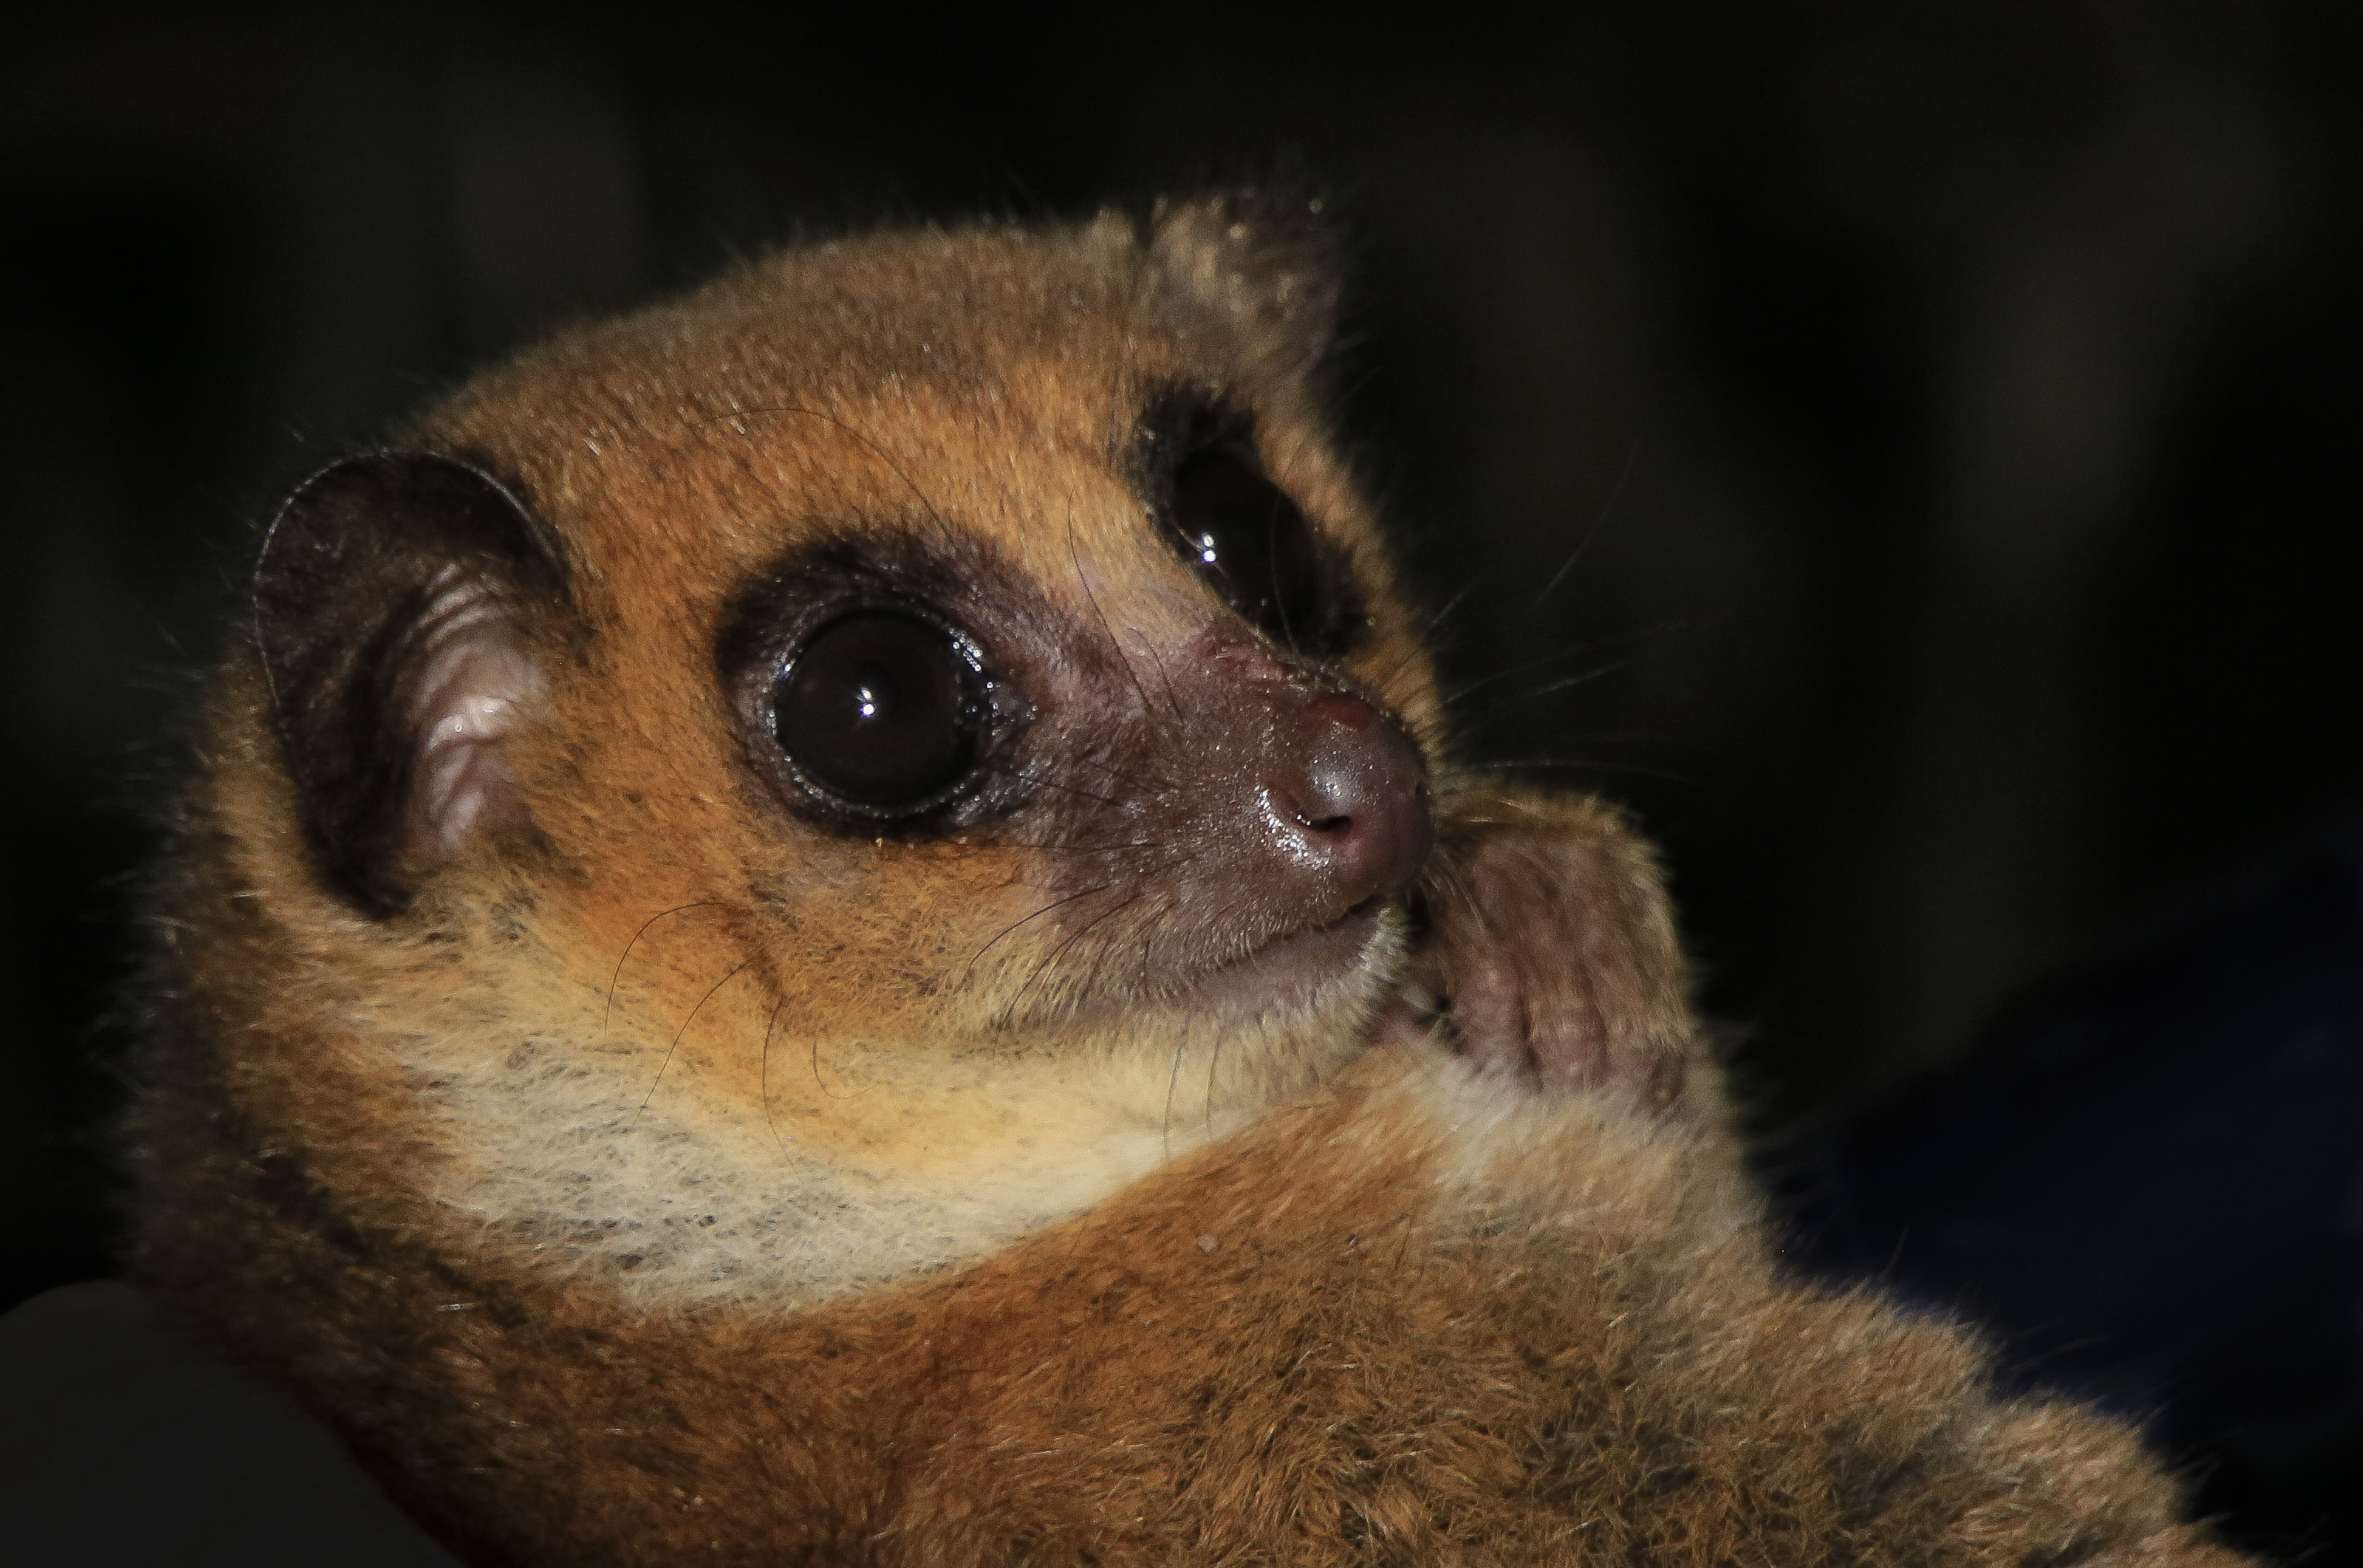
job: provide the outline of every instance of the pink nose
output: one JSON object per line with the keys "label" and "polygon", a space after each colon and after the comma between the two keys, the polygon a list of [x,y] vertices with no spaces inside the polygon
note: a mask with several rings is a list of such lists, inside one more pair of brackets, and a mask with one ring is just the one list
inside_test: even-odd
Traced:
{"label": "pink nose", "polygon": [[1330,897],[1342,909],[1401,890],[1417,876],[1432,843],[1433,831],[1425,764],[1416,747],[1398,725],[1358,696],[1328,692],[1304,701],[1297,717],[1299,766],[1276,767],[1267,778],[1266,789],[1284,849],[1326,883]]}

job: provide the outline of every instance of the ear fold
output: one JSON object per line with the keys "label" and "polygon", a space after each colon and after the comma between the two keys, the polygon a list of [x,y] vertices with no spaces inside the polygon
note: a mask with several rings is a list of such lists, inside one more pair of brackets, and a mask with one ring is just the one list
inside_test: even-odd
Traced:
{"label": "ear fold", "polygon": [[1278,356],[1283,373],[1299,378],[1310,373],[1326,353],[1335,336],[1343,271],[1343,247],[1324,197],[1284,182],[1244,185],[1189,199],[1159,201],[1149,220],[1148,246],[1173,286],[1266,342]]}
{"label": "ear fold", "polygon": [[527,633],[528,615],[566,597],[560,554],[523,505],[494,479],[460,460],[422,451],[384,451],[344,458],[313,477],[285,503],[266,537],[252,585],[254,641],[270,690],[272,715],[319,870],[330,887],[365,913],[383,918],[407,906],[419,876],[485,832],[530,823],[500,745],[538,705],[546,683]]}

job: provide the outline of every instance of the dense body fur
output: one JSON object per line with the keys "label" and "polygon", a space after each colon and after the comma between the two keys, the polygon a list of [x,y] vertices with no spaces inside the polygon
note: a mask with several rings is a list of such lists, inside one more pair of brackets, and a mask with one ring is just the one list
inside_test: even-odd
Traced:
{"label": "dense body fur", "polygon": [[[1270,198],[1235,196],[1070,230],[899,235],[775,258],[672,305],[570,336],[466,388],[402,436],[405,457],[333,470],[293,502],[262,557],[255,642],[227,668],[165,912],[160,1039],[141,1120],[142,1277],[194,1326],[330,1420],[401,1501],[473,1562],[2014,1562],[2215,1561],[2129,1431],[2063,1405],[1994,1400],[1961,1333],[1779,1276],[1687,1011],[1670,921],[1651,857],[1608,809],[1470,787],[1450,773],[1432,675],[1361,503],[1325,442],[1315,392],[1333,289],[1316,228]],[[875,595],[913,596],[973,631],[1013,714],[979,743],[991,778],[919,828],[831,817],[767,747],[768,649]],[[1334,652],[1249,629],[1156,536],[1176,443],[1230,441],[1305,513],[1341,587]],[[1270,815],[1273,779],[1348,755],[1392,811],[1434,812],[1435,851],[1383,841],[1417,886],[1348,867],[1348,838]]]}

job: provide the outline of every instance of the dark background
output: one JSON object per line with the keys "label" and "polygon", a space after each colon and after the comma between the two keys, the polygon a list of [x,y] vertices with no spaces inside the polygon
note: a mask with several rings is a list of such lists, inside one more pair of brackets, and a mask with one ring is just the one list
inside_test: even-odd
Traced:
{"label": "dark background", "polygon": [[307,469],[549,325],[680,287],[765,244],[875,224],[994,213],[1074,216],[1291,149],[1338,186],[1358,246],[1342,414],[1426,594],[1441,605],[1473,753],[1631,801],[1667,846],[1712,1010],[1735,1026],[1752,1117],[1771,1133],[1841,1115],[1950,1054],[2026,982],[2338,823],[2363,803],[2363,5],[1992,4],[1948,6],[1630,4],[1448,32],[1143,6],[954,34],[885,6],[875,33],[838,15],[487,6],[324,12],[101,9],[12,29],[0,73],[0,620],[9,749],[0,1081],[0,1309],[48,1284],[106,1271],[103,1127],[126,1023],[106,1011],[138,947],[132,913],[197,678],[219,641],[257,519]]}

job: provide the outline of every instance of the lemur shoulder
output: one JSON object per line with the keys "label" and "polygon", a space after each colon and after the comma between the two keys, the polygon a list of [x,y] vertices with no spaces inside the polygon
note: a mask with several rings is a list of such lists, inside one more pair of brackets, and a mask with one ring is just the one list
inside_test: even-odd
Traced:
{"label": "lemur shoulder", "polygon": [[669,304],[568,333],[468,383],[379,448],[331,464],[286,502],[259,552],[249,627],[222,668],[161,916],[157,1025],[135,1149],[143,1191],[135,1274],[188,1324],[328,1421],[398,1500],[479,1563],[2226,1563],[2127,1429],[2065,1404],[1998,1399],[1961,1331],[1784,1279],[1741,1171],[1651,853],[1612,808],[1487,786],[1456,767],[1423,636],[1319,400],[1338,284],[1317,204],[1246,190],[1071,226],[906,231],[779,253]]}

